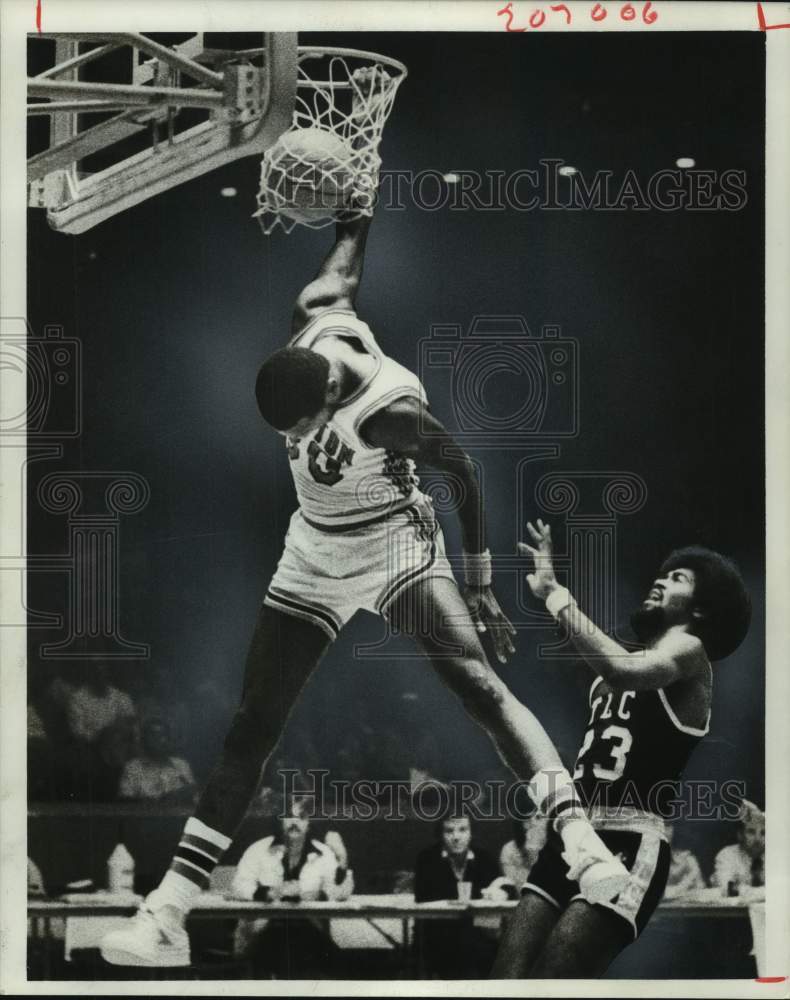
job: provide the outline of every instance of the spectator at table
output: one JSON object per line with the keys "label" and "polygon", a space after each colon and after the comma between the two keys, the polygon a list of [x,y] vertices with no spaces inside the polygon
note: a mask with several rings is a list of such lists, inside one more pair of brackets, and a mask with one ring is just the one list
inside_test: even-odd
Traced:
{"label": "spectator at table", "polygon": [[519,892],[527,880],[528,875],[546,841],[547,833],[547,822],[543,817],[533,816],[526,819],[513,821],[514,837],[502,847],[499,859],[500,870],[509,885]]}
{"label": "spectator at table", "polygon": [[737,893],[747,887],[762,887],[765,883],[764,859],[765,849],[765,815],[757,806],[745,799],[742,806],[737,843],[723,848],[716,854],[711,884],[724,890],[733,885]]}
{"label": "spectator at table", "polygon": [[495,860],[486,851],[472,843],[471,823],[468,816],[444,818],[440,824],[438,841],[421,852],[417,859],[415,870],[415,898],[417,902],[440,900],[457,900],[459,896],[458,884],[464,882],[471,883],[471,898],[480,899],[484,889],[488,889],[500,876]]}
{"label": "spectator at table", "polygon": [[666,827],[669,842],[672,847],[670,865],[664,896],[665,899],[675,899],[706,888],[706,884],[698,860],[691,850],[680,848],[675,844],[675,825],[667,822]]}
{"label": "spectator at table", "polygon": [[[310,836],[310,821],[300,800],[293,799],[288,803],[284,816],[280,817],[278,832],[252,844],[245,852],[238,865],[232,884],[231,894],[235,898],[268,902],[291,902],[347,899],[353,891],[353,873],[348,867],[347,853],[339,834],[329,831],[324,842]],[[240,920],[235,939],[235,951],[252,961],[256,975],[273,975],[279,978],[319,978],[327,974],[335,960],[335,947],[325,928],[318,922],[290,918],[286,920]]]}
{"label": "spectator at table", "polygon": [[168,725],[163,719],[152,716],[145,721],[142,727],[140,755],[128,761],[123,768],[118,789],[119,798],[128,799],[193,803],[195,797],[196,785],[190,765],[185,759],[171,755],[171,743]]}
{"label": "spectator at table", "polygon": [[[472,841],[471,823],[468,816],[445,817],[440,823],[438,841],[418,854],[415,869],[415,901],[419,903],[442,900],[458,901],[462,894],[461,885],[469,884],[469,898],[507,898],[499,888],[501,882],[495,859]],[[474,925],[471,916],[449,920],[434,919],[416,922],[415,941],[419,960],[427,975],[442,979],[465,978],[485,978],[489,975],[496,949],[496,941]]]}

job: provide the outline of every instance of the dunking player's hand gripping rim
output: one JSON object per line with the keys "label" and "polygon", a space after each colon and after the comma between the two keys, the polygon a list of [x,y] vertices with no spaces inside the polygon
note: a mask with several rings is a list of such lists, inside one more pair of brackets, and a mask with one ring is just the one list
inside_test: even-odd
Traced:
{"label": "dunking player's hand gripping rim", "polygon": [[293,124],[263,156],[256,216],[267,234],[280,225],[287,233],[297,224],[317,228],[372,215],[375,206],[381,160],[379,150],[384,125],[391,111],[397,90],[408,73],[402,63],[381,55],[348,49],[301,47]]}

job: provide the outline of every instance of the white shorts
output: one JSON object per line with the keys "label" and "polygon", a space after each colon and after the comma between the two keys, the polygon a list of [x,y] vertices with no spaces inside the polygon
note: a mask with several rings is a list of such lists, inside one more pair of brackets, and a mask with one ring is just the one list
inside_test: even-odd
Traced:
{"label": "white shorts", "polygon": [[417,580],[435,577],[454,579],[445,551],[443,535],[429,498],[420,496],[412,505],[380,521],[340,532],[323,531],[309,524],[298,509],[292,516],[286,536],[284,550],[264,601],[266,605],[309,621],[321,628],[333,639],[359,609],[385,616],[392,601]]}

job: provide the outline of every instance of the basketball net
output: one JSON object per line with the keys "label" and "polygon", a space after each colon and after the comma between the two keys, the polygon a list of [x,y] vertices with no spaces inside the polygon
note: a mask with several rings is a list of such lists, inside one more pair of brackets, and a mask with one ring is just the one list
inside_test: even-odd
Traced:
{"label": "basketball net", "polygon": [[[300,158],[287,144],[276,143],[265,152],[262,162],[256,213],[265,234],[269,234],[279,225],[289,233],[297,223],[316,229],[333,224],[339,209],[347,220],[372,215],[375,207],[381,161],[378,151],[384,126],[391,111],[397,90],[407,73],[406,67],[394,59],[356,50],[300,46],[296,98],[292,125],[285,137],[301,129],[321,129],[342,139],[342,151],[325,163]],[[316,195],[314,205],[308,212],[300,211],[293,203],[294,175],[310,184]],[[328,189],[342,192],[342,209],[321,206],[321,194]]]}

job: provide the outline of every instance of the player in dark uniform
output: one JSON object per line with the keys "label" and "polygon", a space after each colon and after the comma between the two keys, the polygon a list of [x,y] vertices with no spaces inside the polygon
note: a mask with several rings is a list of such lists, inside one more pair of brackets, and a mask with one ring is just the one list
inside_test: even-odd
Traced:
{"label": "player in dark uniform", "polygon": [[568,867],[552,833],[528,876],[520,904],[504,932],[493,974],[494,978],[564,978],[601,976],[621,950],[639,935],[662,897],[670,864],[670,849],[662,813],[689,757],[709,728],[712,683],[711,662],[731,654],[745,637],[750,621],[750,600],[736,566],[717,553],[697,546],[675,551],[665,561],[645,601],[632,617],[633,628],[646,649],[630,653],[598,629],[580,610],[567,589],[559,585],[554,574],[550,528],[540,521],[527,525],[535,546],[520,545],[522,553],[533,556],[536,570],[527,577],[532,591],[568,629],[574,646],[597,674],[589,694],[590,714],[573,775],[576,788],[587,805],[592,824],[611,851],[621,858],[631,874],[627,886],[612,901],[590,904],[567,877]]}

